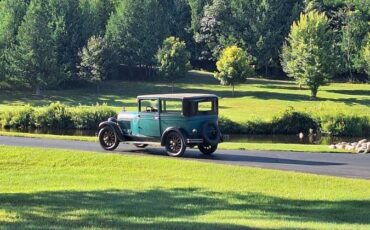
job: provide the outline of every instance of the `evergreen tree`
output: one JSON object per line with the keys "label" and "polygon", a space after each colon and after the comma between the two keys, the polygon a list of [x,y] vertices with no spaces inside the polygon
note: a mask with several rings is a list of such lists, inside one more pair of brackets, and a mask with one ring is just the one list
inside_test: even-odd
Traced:
{"label": "evergreen tree", "polygon": [[141,67],[145,67],[147,70],[147,77],[152,73],[152,68],[155,63],[155,55],[162,42],[170,33],[168,19],[166,16],[165,11],[161,5],[159,0],[145,0],[141,1],[131,0],[127,0],[121,2],[117,8],[115,13],[112,14],[107,26],[106,40],[112,50],[116,53],[118,65],[123,64],[128,65],[131,69],[136,66]]}
{"label": "evergreen tree", "polygon": [[15,43],[19,25],[20,25],[27,10],[29,2],[24,0],[4,0],[0,2],[0,80],[5,79],[7,73],[8,65],[6,59],[6,55],[11,47]]}
{"label": "evergreen tree", "polygon": [[49,25],[51,17],[48,3],[43,0],[32,0],[22,23],[19,28],[15,46],[11,51],[9,56],[10,60],[12,73],[20,82],[29,84],[36,92],[36,94],[40,94],[40,89],[48,86],[52,83],[55,82],[59,72],[56,63],[56,58],[55,43],[52,36],[52,29]]}
{"label": "evergreen tree", "polygon": [[82,31],[82,13],[79,6],[79,2],[75,0],[49,0],[50,8],[50,13],[52,17],[50,23],[52,26],[53,33],[53,37],[55,41],[57,56],[57,61],[63,72],[65,78],[70,78],[76,76],[77,73],[76,66],[78,62],[78,52],[79,48],[83,46]]}
{"label": "evergreen tree", "polygon": [[310,11],[308,14],[301,14],[299,21],[293,23],[287,42],[283,47],[282,58],[282,65],[285,72],[296,80],[299,85],[304,84],[310,87],[312,99],[316,98],[319,87],[326,83],[333,73],[332,62],[332,49],[333,45],[332,38],[332,33],[329,27],[329,21],[325,14],[314,11]]}
{"label": "evergreen tree", "polygon": [[92,36],[88,41],[87,45],[79,52],[79,56],[81,60],[79,67],[78,65],[79,72],[79,76],[83,79],[96,85],[97,87],[97,93],[99,93],[99,88],[100,82],[106,79],[106,74],[104,66],[104,62],[106,58],[106,47],[105,42],[103,38],[99,37]]}

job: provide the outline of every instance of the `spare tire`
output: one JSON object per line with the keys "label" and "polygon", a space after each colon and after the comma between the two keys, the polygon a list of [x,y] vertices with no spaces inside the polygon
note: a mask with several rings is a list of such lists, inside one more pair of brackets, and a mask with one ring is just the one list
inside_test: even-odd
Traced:
{"label": "spare tire", "polygon": [[216,145],[220,142],[221,136],[221,134],[218,126],[217,123],[213,122],[205,122],[202,127],[202,129],[201,134],[206,144],[215,145]]}

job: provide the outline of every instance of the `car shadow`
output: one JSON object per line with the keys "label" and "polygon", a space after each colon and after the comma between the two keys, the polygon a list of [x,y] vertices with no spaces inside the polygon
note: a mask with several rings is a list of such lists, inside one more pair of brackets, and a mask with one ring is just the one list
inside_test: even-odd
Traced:
{"label": "car shadow", "polygon": [[[251,163],[274,164],[286,164],[293,165],[316,166],[335,166],[346,165],[348,164],[342,163],[323,161],[300,160],[294,159],[290,159],[278,157],[272,157],[254,156],[239,154],[228,153],[226,154],[216,153],[210,156],[203,155],[197,151],[193,150],[188,150],[181,158],[187,159],[204,160],[223,163],[231,163],[236,164],[234,163],[245,164]],[[122,152],[140,153],[144,153],[157,156],[167,157],[166,153],[163,149],[157,148],[149,148],[144,150],[140,149],[125,150]]]}

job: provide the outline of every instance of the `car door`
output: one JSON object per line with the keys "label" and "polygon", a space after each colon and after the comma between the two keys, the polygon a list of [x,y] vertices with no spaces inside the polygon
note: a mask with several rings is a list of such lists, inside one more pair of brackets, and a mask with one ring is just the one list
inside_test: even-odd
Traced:
{"label": "car door", "polygon": [[156,138],[160,137],[160,127],[159,129],[160,119],[159,112],[158,99],[143,99],[139,101],[138,127],[138,132],[139,136],[142,136],[152,138]]}

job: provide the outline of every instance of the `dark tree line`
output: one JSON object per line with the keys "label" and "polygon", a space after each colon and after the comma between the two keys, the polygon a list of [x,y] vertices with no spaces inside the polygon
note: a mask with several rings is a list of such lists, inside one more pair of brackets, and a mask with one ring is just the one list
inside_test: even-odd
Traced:
{"label": "dark tree line", "polygon": [[[298,20],[301,13],[315,10],[326,14],[330,22],[330,28],[334,34],[335,47],[333,51],[336,56],[331,66],[336,69],[333,74],[347,76],[352,80],[363,79],[368,71],[368,62],[364,58],[370,30],[370,2],[365,0],[194,0],[31,0],[0,0],[0,80],[15,84],[25,83],[36,89],[55,86],[78,79],[82,76],[96,76],[95,73],[85,74],[80,72],[93,69],[97,73],[105,73],[100,79],[118,78],[123,79],[136,79],[139,75],[149,79],[155,75],[158,65],[157,54],[167,37],[175,37],[186,44],[186,48],[190,55],[190,63],[197,68],[213,69],[224,48],[235,45],[241,48],[251,56],[251,61],[257,72],[268,75],[273,75],[273,71],[282,69],[280,57],[282,49],[294,21]],[[93,60],[100,60],[95,66]]]}

